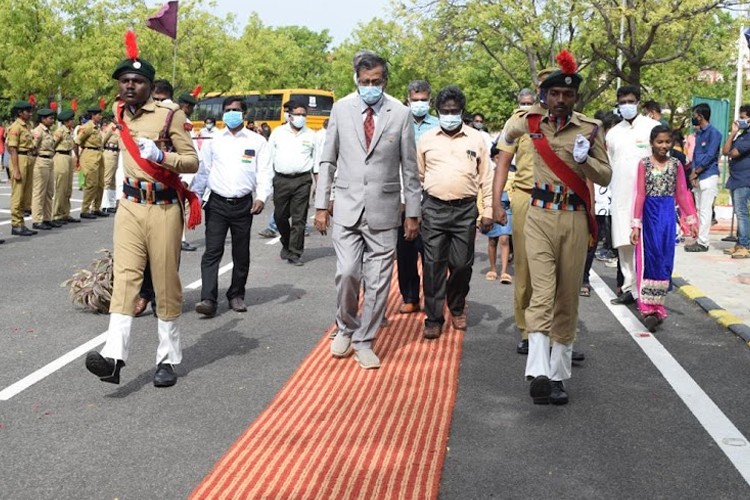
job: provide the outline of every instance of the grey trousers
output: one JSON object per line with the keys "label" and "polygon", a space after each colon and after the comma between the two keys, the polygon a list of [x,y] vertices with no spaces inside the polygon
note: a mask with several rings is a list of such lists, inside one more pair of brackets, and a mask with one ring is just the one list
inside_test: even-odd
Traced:
{"label": "grey trousers", "polygon": [[[332,239],[337,258],[335,282],[337,291],[337,312],[336,321],[339,332],[352,338],[353,349],[367,349],[371,348],[384,316],[390,288],[397,237],[397,228],[382,230],[374,230],[368,226],[365,212],[354,226],[346,227],[334,222],[332,232]],[[364,297],[361,316],[359,312],[360,287],[364,287]]]}

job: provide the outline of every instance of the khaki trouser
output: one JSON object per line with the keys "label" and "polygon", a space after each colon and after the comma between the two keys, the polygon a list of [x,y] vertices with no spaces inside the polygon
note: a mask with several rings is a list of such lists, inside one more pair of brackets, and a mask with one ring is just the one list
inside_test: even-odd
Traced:
{"label": "khaki trouser", "polygon": [[44,221],[50,221],[52,217],[52,204],[54,193],[53,158],[47,158],[37,157],[34,170],[33,179],[32,210],[32,221],[35,223],[40,223]]}
{"label": "khaki trouser", "polygon": [[81,213],[87,213],[100,210],[103,191],[104,175],[104,166],[102,153],[98,151],[83,149],[80,158],[80,167],[85,177],[84,182],[84,192],[83,203]]}
{"label": "khaki trouser", "polygon": [[109,313],[117,313],[132,316],[142,283],[144,269],[148,260],[157,301],[157,313],[160,320],[173,321],[180,316],[182,304],[182,288],[178,269],[181,247],[181,238],[183,226],[183,209],[180,204],[162,205],[142,205],[122,198],[115,217],[114,236],[114,284]]}
{"label": "khaki trouser", "polygon": [[13,227],[19,227],[24,225],[24,218],[23,214],[26,207],[31,205],[33,181],[33,168],[35,158],[18,154],[18,165],[21,175],[21,181],[16,181],[11,167],[12,188],[11,203],[11,219]]}
{"label": "khaki trouser", "polygon": [[526,249],[532,287],[531,299],[525,315],[527,332],[540,332],[550,337],[553,341],[563,344],[569,344],[575,340],[578,312],[579,290],[586,258],[589,236],[588,221],[585,211],[574,212],[550,210],[530,206],[525,225]]}
{"label": "khaki trouser", "polygon": [[74,169],[72,156],[57,153],[54,158],[54,165],[53,169],[54,183],[53,212],[53,220],[59,220],[64,219],[70,216],[70,200],[72,195],[73,177],[73,169]]}
{"label": "khaki trouser", "polygon": [[104,166],[103,189],[114,190],[116,187],[115,178],[118,162],[119,151],[105,150],[103,152]]}
{"label": "khaki trouser", "polygon": [[512,223],[514,278],[514,310],[515,320],[523,339],[528,339],[528,332],[526,328],[525,312],[531,298],[531,282],[526,251],[526,241],[524,229],[530,204],[531,195],[519,189],[514,189],[510,201],[512,217]]}

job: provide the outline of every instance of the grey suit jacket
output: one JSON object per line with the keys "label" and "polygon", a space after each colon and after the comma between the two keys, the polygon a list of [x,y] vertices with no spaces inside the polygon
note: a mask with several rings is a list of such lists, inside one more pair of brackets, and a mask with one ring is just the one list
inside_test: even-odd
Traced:
{"label": "grey suit jacket", "polygon": [[368,225],[375,230],[393,229],[401,224],[400,210],[402,182],[407,217],[419,217],[421,212],[420,206],[421,186],[419,182],[413,126],[410,110],[398,102],[385,96],[378,118],[369,151],[365,145],[364,125],[359,96],[351,96],[338,101],[333,106],[326,135],[326,141],[321,159],[315,204],[317,209],[327,208],[336,172],[334,222],[349,227],[356,225],[364,209]]}

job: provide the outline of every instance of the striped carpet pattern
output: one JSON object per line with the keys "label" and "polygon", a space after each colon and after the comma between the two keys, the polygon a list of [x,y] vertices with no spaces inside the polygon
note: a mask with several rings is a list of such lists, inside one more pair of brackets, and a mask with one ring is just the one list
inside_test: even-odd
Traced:
{"label": "striped carpet pattern", "polygon": [[463,334],[450,328],[437,340],[428,341],[421,338],[424,314],[401,315],[397,312],[402,301],[394,278],[388,301],[388,325],[380,329],[375,349],[383,365],[379,370],[362,370],[353,358],[335,359],[330,356],[328,331],[270,404],[231,447],[210,473],[191,494],[192,499],[239,499],[262,498],[285,499],[414,499],[437,498],[441,472],[445,456],[457,386]]}

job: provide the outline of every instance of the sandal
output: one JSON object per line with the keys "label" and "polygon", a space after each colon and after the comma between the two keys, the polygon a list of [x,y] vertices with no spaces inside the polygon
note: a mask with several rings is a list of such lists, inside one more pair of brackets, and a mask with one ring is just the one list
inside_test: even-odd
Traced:
{"label": "sandal", "polygon": [[497,280],[497,273],[493,271],[489,271],[486,275],[486,280],[492,281]]}
{"label": "sandal", "polygon": [[585,284],[581,286],[580,290],[579,295],[583,297],[590,297],[591,293],[591,289],[590,285],[586,284]]}
{"label": "sandal", "polygon": [[503,273],[501,276],[501,280],[500,280],[502,284],[512,284],[512,276],[506,273]]}

